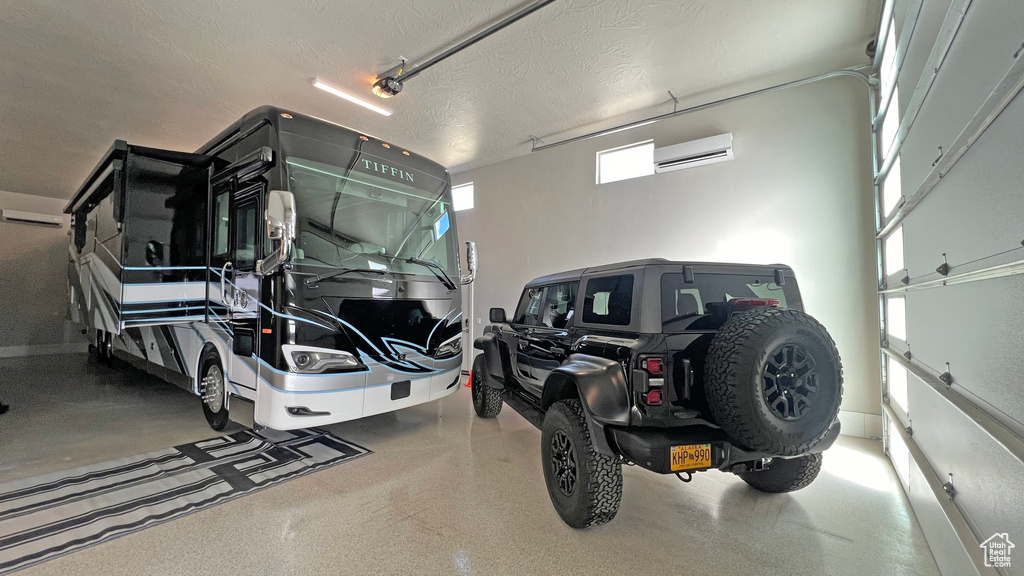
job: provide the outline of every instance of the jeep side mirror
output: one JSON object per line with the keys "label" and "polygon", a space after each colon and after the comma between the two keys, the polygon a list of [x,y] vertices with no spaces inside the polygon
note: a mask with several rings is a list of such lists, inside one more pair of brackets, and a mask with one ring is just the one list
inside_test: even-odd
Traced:
{"label": "jeep side mirror", "polygon": [[461,276],[460,279],[461,284],[466,285],[471,284],[475,279],[477,267],[477,251],[475,242],[470,241],[466,241],[467,253],[467,273]]}
{"label": "jeep side mirror", "polygon": [[296,215],[294,207],[294,195],[290,192],[277,190],[273,190],[268,193],[265,214],[267,239],[280,241],[280,249],[270,256],[257,262],[256,269],[257,274],[264,276],[272,274],[283,264],[287,263],[291,258],[296,225]]}
{"label": "jeep side mirror", "polygon": [[503,308],[491,308],[489,312],[489,319],[491,323],[504,323],[507,321],[505,311]]}

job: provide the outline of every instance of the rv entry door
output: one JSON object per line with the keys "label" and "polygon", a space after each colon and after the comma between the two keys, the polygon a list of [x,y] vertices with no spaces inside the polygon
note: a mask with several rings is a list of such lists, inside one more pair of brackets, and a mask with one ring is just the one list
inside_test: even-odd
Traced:
{"label": "rv entry door", "polygon": [[[233,186],[225,186],[214,190],[212,217],[211,262],[212,268],[209,305],[210,320],[232,343],[231,359],[226,359],[230,392],[252,398],[256,388],[259,319],[260,281],[254,270],[260,245],[261,205],[262,184],[235,191]],[[247,391],[231,389],[245,387]]]}

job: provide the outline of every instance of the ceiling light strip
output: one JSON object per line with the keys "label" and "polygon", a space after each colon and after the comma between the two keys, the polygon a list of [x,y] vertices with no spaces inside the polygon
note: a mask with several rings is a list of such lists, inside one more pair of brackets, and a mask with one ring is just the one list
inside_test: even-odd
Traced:
{"label": "ceiling light strip", "polygon": [[324,82],[318,78],[313,81],[313,86],[336,96],[385,116],[392,116],[392,111],[360,98],[331,85]]}

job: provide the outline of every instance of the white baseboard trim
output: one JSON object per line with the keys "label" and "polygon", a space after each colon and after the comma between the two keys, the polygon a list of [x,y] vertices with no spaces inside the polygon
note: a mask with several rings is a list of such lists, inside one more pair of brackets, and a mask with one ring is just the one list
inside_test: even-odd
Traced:
{"label": "white baseboard trim", "polygon": [[67,354],[83,353],[88,351],[88,345],[85,343],[60,343],[56,344],[23,345],[17,346],[0,346],[0,358],[8,358],[29,356]]}
{"label": "white baseboard trim", "polygon": [[869,438],[881,438],[883,427],[881,414],[874,414],[859,412],[840,410],[839,417],[842,427],[841,434],[858,437]]}

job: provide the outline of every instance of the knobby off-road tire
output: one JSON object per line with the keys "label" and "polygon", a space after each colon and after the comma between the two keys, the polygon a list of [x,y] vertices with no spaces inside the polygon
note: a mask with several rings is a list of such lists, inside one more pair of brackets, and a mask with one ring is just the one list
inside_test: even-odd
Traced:
{"label": "knobby off-road tire", "polygon": [[473,363],[470,382],[473,406],[478,416],[484,418],[492,418],[497,416],[501,411],[503,404],[500,391],[491,387],[486,384],[486,366],[482,356],[477,356]]}
{"label": "knobby off-road tire", "polygon": [[617,458],[600,454],[595,451],[581,402],[577,400],[563,400],[552,405],[548,410],[543,423],[541,453],[545,482],[554,508],[566,524],[577,529],[597,526],[608,522],[616,516],[622,494],[622,477],[621,464]]}
{"label": "knobby off-road tire", "polygon": [[823,457],[821,453],[807,455],[788,459],[776,458],[769,462],[764,470],[739,473],[740,478],[752,487],[760,491],[770,493],[782,493],[795,491],[804,488],[814,481],[820,472]]}
{"label": "knobby off-road tire", "polygon": [[765,307],[740,313],[727,322],[712,341],[707,357],[704,383],[709,408],[716,423],[738,443],[752,449],[780,455],[798,455],[806,452],[826,434],[837,415],[842,395],[842,365],[835,343],[821,324],[805,313],[794,310]]}

